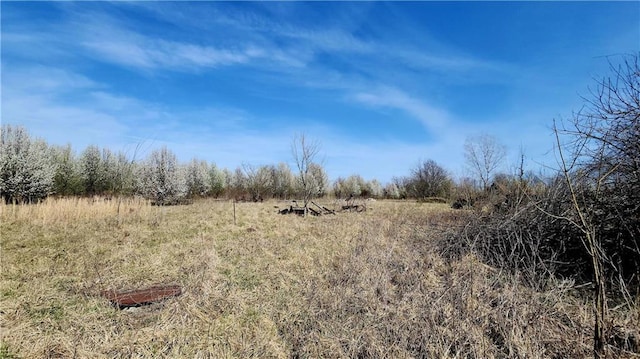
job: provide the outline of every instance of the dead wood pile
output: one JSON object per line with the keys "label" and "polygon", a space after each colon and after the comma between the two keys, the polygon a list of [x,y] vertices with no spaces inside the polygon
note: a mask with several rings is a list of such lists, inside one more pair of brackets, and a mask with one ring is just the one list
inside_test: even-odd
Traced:
{"label": "dead wood pile", "polygon": [[[306,213],[315,216],[319,216],[327,214],[331,214],[335,215],[336,211],[312,201],[306,206]],[[305,214],[305,207],[298,205],[297,201],[292,201],[292,204],[287,208],[282,209],[277,212],[280,214],[294,214],[302,216],[306,215]],[[352,201],[348,201],[345,205],[340,206],[339,212],[363,212],[367,209],[364,203],[360,204],[356,204]]]}

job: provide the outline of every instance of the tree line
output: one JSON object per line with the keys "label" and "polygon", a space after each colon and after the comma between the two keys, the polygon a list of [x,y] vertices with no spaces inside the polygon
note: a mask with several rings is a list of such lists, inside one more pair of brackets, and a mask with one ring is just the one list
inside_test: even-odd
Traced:
{"label": "tree line", "polygon": [[165,205],[181,203],[186,200],[209,197],[256,201],[272,198],[281,199],[308,199],[329,196],[340,198],[354,197],[399,199],[440,197],[449,198],[453,195],[454,182],[451,175],[433,160],[427,160],[418,165],[406,176],[395,177],[385,186],[376,179],[368,180],[357,174],[331,181],[323,166],[314,160],[319,148],[315,142],[313,156],[309,158],[302,156],[310,143],[297,142],[305,136],[294,139],[292,152],[297,168],[292,169],[287,162],[257,166],[244,163],[232,171],[209,162],[195,158],[187,162],[180,162],[173,151],[165,146],[151,151],[145,158],[137,158],[137,150],[132,152],[118,151],[91,145],[78,153],[69,145],[50,145],[43,139],[35,138],[22,126],[4,124],[1,129],[0,158],[0,194],[6,203],[33,203],[50,196],[101,196],[106,197],[139,195],[156,203]]}

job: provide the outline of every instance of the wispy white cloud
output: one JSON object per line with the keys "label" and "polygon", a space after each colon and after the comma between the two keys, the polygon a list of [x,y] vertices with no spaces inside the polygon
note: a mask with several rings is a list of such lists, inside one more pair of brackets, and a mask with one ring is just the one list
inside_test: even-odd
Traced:
{"label": "wispy white cloud", "polygon": [[51,93],[68,92],[76,90],[80,90],[100,88],[101,85],[87,77],[80,74],[68,71],[60,68],[38,65],[15,67],[11,66],[10,72],[3,63],[3,76],[2,80],[3,86],[3,91],[19,91],[24,92]]}
{"label": "wispy white cloud", "polygon": [[495,76],[512,76],[517,70],[515,65],[501,61],[489,60],[472,56],[467,54],[456,54],[452,53],[431,51],[431,52],[418,49],[406,48],[395,48],[392,52],[397,61],[414,68],[448,73],[452,74],[458,73],[467,75],[474,72],[482,72],[494,76],[490,80],[493,82],[500,79]]}
{"label": "wispy white cloud", "polygon": [[[224,29],[208,30],[199,29],[188,40],[181,36],[176,37],[169,29],[166,33],[151,33],[142,31],[131,22],[127,22],[107,12],[77,5],[60,8],[65,12],[65,21],[53,22],[44,30],[15,25],[8,29],[3,27],[3,43],[15,54],[24,57],[34,57],[45,56],[62,60],[89,54],[93,59],[136,69],[151,70],[167,70],[198,71],[202,69],[213,69],[228,66],[248,64],[261,67],[283,66],[287,67],[304,65],[308,56],[306,50],[276,46],[264,36],[247,33],[240,34],[231,42],[221,34]],[[189,29],[192,25],[184,18],[179,25]],[[158,8],[163,6],[156,4]]]}
{"label": "wispy white cloud", "polygon": [[309,48],[314,53],[326,52],[337,53],[366,54],[370,54],[375,52],[379,49],[377,45],[360,39],[352,34],[340,29],[335,28],[331,28],[319,30],[311,30],[279,25],[274,24],[274,29],[279,36],[291,39],[296,40],[295,46],[301,46]]}
{"label": "wispy white cloud", "polygon": [[247,63],[253,59],[264,58],[268,53],[256,47],[248,46],[241,49],[222,49],[211,46],[203,46],[190,43],[163,40],[152,38],[129,32],[120,31],[114,36],[86,39],[82,44],[100,59],[123,65],[143,68],[188,69],[205,67],[212,68]]}
{"label": "wispy white cloud", "polygon": [[374,107],[390,108],[400,110],[419,121],[430,130],[438,130],[448,124],[451,116],[447,111],[428,104],[413,97],[397,89],[389,87],[384,87],[377,90],[357,93],[353,96],[354,100],[363,104]]}
{"label": "wispy white cloud", "polygon": [[267,131],[253,128],[251,114],[243,110],[220,106],[213,106],[196,109],[175,110],[161,104],[144,101],[135,98],[112,93],[107,86],[90,80],[74,72],[57,68],[38,67],[17,69],[3,76],[2,111],[3,123],[24,125],[36,137],[46,138],[49,143],[61,145],[72,142],[76,151],[81,151],[89,145],[96,145],[114,150],[126,150],[141,144],[143,151],[137,156],[145,156],[150,149],[165,145],[174,151],[185,161],[193,157],[215,162],[224,167],[233,168],[245,162],[261,164],[273,163],[278,157],[287,162],[289,148],[288,131]]}
{"label": "wispy white cloud", "polygon": [[[379,69],[379,66],[366,66],[366,64],[380,64],[397,69],[408,66],[408,70],[437,71],[441,72],[504,71],[508,65],[449,50],[444,46],[431,46],[428,50],[388,39],[373,41],[362,39],[340,26],[345,24],[332,23],[327,27],[301,27],[260,15],[250,11],[224,11],[215,6],[166,10],[171,4],[153,6],[136,6],[178,27],[194,31],[197,42],[178,41],[172,40],[170,35],[153,35],[137,30],[118,19],[103,13],[71,12],[75,19],[67,24],[71,28],[66,33],[81,37],[80,44],[100,59],[126,66],[150,69],[169,69],[194,70],[234,65],[251,65],[259,68],[279,66],[279,71],[285,76],[289,75],[291,66],[300,67],[308,66],[324,54],[349,54],[341,59],[374,78],[379,74],[366,68]],[[221,30],[229,36],[230,42],[220,36]],[[314,66],[327,66],[321,62]]]}
{"label": "wispy white cloud", "polygon": [[[40,66],[29,68],[13,68],[9,71],[3,73],[2,112],[2,118],[5,123],[19,123],[25,126],[37,136],[45,138],[51,143],[64,144],[72,140],[81,146],[88,144],[93,140],[111,140],[121,136],[127,128],[111,113],[107,113],[95,108],[94,103],[87,101],[88,97],[84,94],[94,91],[100,91],[105,87],[81,75],[63,69]],[[76,101],[68,101],[71,96]]]}

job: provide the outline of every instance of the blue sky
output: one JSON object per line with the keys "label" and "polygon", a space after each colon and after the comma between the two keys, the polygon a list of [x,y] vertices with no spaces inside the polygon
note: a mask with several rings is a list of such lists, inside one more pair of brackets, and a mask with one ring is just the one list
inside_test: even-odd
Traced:
{"label": "blue sky", "polygon": [[553,164],[551,125],[553,118],[566,118],[579,108],[595,77],[608,74],[608,57],[640,52],[640,2],[258,2],[1,2],[2,123],[24,125],[34,135],[54,144],[71,143],[78,152],[91,144],[130,152],[139,143],[146,152],[166,144],[184,162],[196,156],[232,170],[244,163],[255,165],[292,162],[290,147],[293,136],[299,132],[322,143],[321,158],[331,179],[356,174],[386,182],[393,176],[406,175],[420,160],[433,159],[458,176],[464,175],[463,144],[467,137],[485,133],[497,137],[507,148],[512,163],[523,148],[529,168],[536,170],[541,164]]}

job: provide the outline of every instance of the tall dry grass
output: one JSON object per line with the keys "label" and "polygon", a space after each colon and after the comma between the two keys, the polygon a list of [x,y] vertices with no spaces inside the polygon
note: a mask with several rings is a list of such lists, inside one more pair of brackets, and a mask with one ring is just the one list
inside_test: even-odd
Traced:
{"label": "tall dry grass", "polygon": [[[92,202],[85,199],[60,199],[29,206],[0,205],[1,256],[0,301],[1,357],[149,358],[154,357],[236,358],[385,357],[501,358],[508,357],[582,357],[590,354],[590,312],[588,304],[573,296],[571,282],[560,282],[547,292],[535,292],[522,285],[517,276],[504,274],[470,256],[445,261],[438,250],[438,241],[458,224],[459,214],[442,205],[379,201],[369,205],[369,211],[307,218],[277,215],[278,202],[236,204],[236,225],[231,202],[207,200],[184,206],[156,207],[135,199]],[[163,302],[130,310],[117,310],[98,294],[103,290],[138,288],[161,283],[174,283],[183,286],[185,294]],[[638,323],[637,313],[625,315],[630,324]]]}

